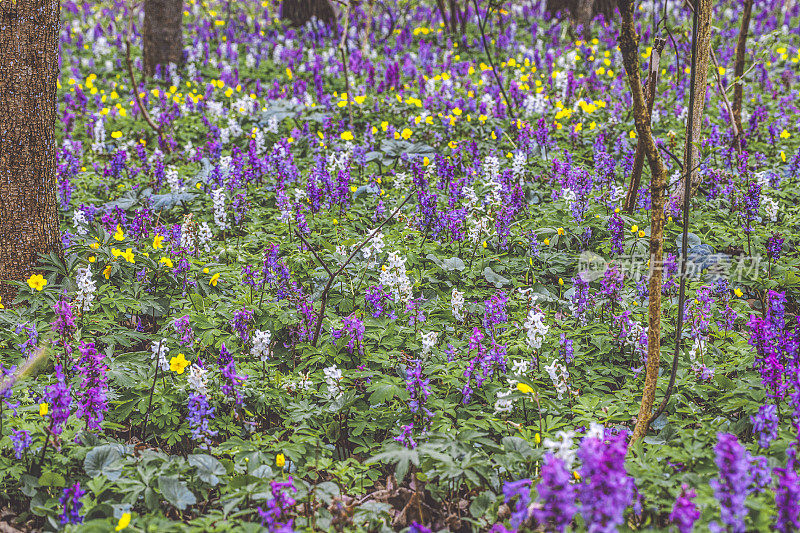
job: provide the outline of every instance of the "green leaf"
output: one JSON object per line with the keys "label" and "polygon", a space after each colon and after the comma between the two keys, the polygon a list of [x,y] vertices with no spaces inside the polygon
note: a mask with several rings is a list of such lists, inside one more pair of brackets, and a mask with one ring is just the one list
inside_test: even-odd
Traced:
{"label": "green leaf", "polygon": [[185,482],[174,476],[159,476],[158,480],[159,488],[164,497],[175,507],[180,510],[184,510],[187,506],[195,504],[197,500],[195,496],[188,488]]}
{"label": "green leaf", "polygon": [[106,444],[97,447],[89,451],[84,460],[84,470],[89,477],[95,477],[100,475],[104,475],[110,480],[115,481],[120,477],[122,470],[122,466],[117,463],[122,457],[122,452],[119,445],[110,444]]}
{"label": "green leaf", "polygon": [[211,456],[206,454],[192,454],[187,456],[188,463],[197,468],[197,473],[201,480],[215,487],[219,482],[219,478],[217,477],[226,473],[226,469],[218,460]]}

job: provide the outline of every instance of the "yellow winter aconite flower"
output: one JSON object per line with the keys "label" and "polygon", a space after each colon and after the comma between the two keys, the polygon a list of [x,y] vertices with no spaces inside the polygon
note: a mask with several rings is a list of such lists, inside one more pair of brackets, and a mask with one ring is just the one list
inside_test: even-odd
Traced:
{"label": "yellow winter aconite flower", "polygon": [[543,242],[544,242],[545,245],[549,245],[550,243],[550,242],[549,238],[545,238]]}
{"label": "yellow winter aconite flower", "polygon": [[282,469],[285,465],[285,458],[284,454],[277,454],[276,457],[276,465]]}
{"label": "yellow winter aconite flower", "polygon": [[113,266],[109,265],[107,266],[106,266],[103,272],[103,274],[106,280],[107,280],[110,278],[110,274]]}
{"label": "yellow winter aconite flower", "polygon": [[127,248],[125,252],[120,253],[120,256],[125,259],[128,263],[135,263],[135,261],[133,253],[131,248]]}
{"label": "yellow winter aconite flower", "polygon": [[164,237],[160,235],[155,235],[153,241],[153,245],[152,245],[154,249],[161,249],[163,246],[162,241],[163,243]]}
{"label": "yellow winter aconite flower", "polygon": [[560,235],[564,235],[565,233],[565,232],[564,228],[560,227],[558,228],[557,229],[557,234]]}
{"label": "yellow winter aconite flower", "polygon": [[347,141],[351,141],[355,138],[354,137],[351,131],[346,131],[342,133],[341,132],[340,138],[343,140]]}
{"label": "yellow winter aconite flower", "polygon": [[219,279],[220,275],[219,273],[215,273],[211,278],[209,282],[212,286],[216,287]]}
{"label": "yellow winter aconite flower", "polygon": [[114,239],[118,241],[122,241],[123,240],[125,236],[124,232],[119,224],[118,223],[115,234],[113,235]]}
{"label": "yellow winter aconite flower", "polygon": [[122,137],[122,132],[120,131],[114,131],[111,133],[111,137],[115,139],[118,139]]}
{"label": "yellow winter aconite flower", "polygon": [[30,277],[27,281],[28,285],[33,289],[40,291],[47,285],[47,280],[43,276],[39,274],[35,274]]}
{"label": "yellow winter aconite flower", "polygon": [[48,414],[49,408],[48,404],[44,402],[41,402],[39,406],[39,412],[40,416],[45,416]]}
{"label": "yellow winter aconite flower", "polygon": [[162,257],[159,262],[162,264],[166,265],[169,268],[173,268],[173,264],[172,260],[168,257]]}
{"label": "yellow winter aconite flower", "polygon": [[123,513],[119,520],[118,524],[115,528],[115,531],[119,532],[128,527],[131,521],[131,513]]}
{"label": "yellow winter aconite flower", "polygon": [[633,233],[637,233],[639,229],[638,226],[639,225],[633,225],[631,228],[631,232]]}
{"label": "yellow winter aconite flower", "polygon": [[790,137],[790,133],[785,129],[784,128],[780,134],[780,138],[782,139],[785,139]]}
{"label": "yellow winter aconite flower", "polygon": [[404,128],[402,131],[401,135],[404,140],[408,140],[412,135],[413,134],[412,130],[408,128]]}
{"label": "yellow winter aconite flower", "polygon": [[528,385],[524,383],[518,383],[517,385],[517,389],[524,394],[529,394],[533,392],[533,388]]}
{"label": "yellow winter aconite flower", "polygon": [[191,364],[191,362],[185,359],[184,353],[179,353],[178,355],[170,359],[170,370],[180,375],[184,372],[185,368]]}
{"label": "yellow winter aconite flower", "polygon": [[645,232],[642,230],[641,229],[638,233],[638,235],[640,238],[644,238],[645,236]]}
{"label": "yellow winter aconite flower", "polygon": [[743,292],[741,289],[737,288],[735,290],[734,288],[734,293],[737,297],[741,297],[743,296]]}

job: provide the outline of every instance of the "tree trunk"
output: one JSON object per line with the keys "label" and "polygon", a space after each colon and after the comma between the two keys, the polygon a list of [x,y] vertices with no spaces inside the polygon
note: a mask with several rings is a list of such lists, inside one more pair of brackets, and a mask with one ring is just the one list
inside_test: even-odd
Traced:
{"label": "tree trunk", "polygon": [[58,55],[60,16],[60,0],[0,0],[0,293],[4,305],[10,303],[17,290],[2,280],[26,280],[37,266],[37,255],[52,252],[61,255],[56,189],[56,147],[55,143],[56,87],[59,72]]}
{"label": "tree trunk", "polygon": [[336,16],[334,11],[328,0],[283,0],[280,10],[281,18],[287,20],[294,26],[303,26],[314,17],[326,25],[335,27],[336,23]]}
{"label": "tree trunk", "polygon": [[686,2],[698,11],[698,29],[696,46],[696,66],[691,82],[695,92],[694,108],[689,111],[692,118],[692,128],[694,141],[689,147],[688,128],[684,154],[684,172],[675,198],[678,205],[683,203],[684,180],[687,175],[691,177],[691,189],[693,194],[699,186],[701,178],[692,162],[699,162],[699,144],[702,139],[701,130],[706,97],[711,45],[711,25],[713,0],[695,0],[691,2]]}
{"label": "tree trunk", "polygon": [[607,21],[613,18],[615,7],[614,0],[547,0],[546,11],[553,15],[559,13],[571,15],[577,22],[582,24],[586,27],[593,17],[599,14],[603,14]]}
{"label": "tree trunk", "polygon": [[[183,61],[183,41],[182,34],[183,0],[145,0],[144,9],[143,42],[144,69],[146,75],[151,76],[156,72],[156,67],[160,65],[165,70],[170,63],[180,65]],[[162,69],[162,75],[167,73]]]}
{"label": "tree trunk", "polygon": [[651,170],[651,232],[649,244],[650,260],[650,270],[648,308],[648,348],[646,374],[640,409],[632,439],[639,440],[646,434],[654,401],[660,364],[661,326],[662,311],[661,306],[662,285],[665,189],[667,185],[667,173],[663,160],[652,136],[651,127],[651,118],[642,88],[639,58],[639,38],[636,32],[633,17],[634,9],[633,0],[617,0],[621,18],[621,26],[619,36],[619,43],[633,104],[633,115],[637,133]]}
{"label": "tree trunk", "polygon": [[[744,0],[742,19],[737,45],[734,76],[740,78],[744,73],[746,46],[753,4],[753,0]],[[743,136],[742,118],[741,120],[743,97],[743,79],[734,86],[733,107],[733,120],[736,125],[739,137],[735,142],[740,143]]]}

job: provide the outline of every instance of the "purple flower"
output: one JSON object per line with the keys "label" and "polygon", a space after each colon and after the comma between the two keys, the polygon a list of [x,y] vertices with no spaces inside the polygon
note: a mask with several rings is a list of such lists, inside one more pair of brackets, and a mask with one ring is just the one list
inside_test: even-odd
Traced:
{"label": "purple flower", "polygon": [[777,516],[775,525],[775,529],[782,533],[788,533],[800,530],[800,477],[794,470],[790,469],[776,468],[775,473],[779,476],[777,482],[775,490],[775,506],[777,509]]}
{"label": "purple flower", "polygon": [[51,325],[53,331],[63,338],[70,337],[75,330],[76,326],[71,306],[65,301],[61,300],[55,303],[53,307],[56,317],[56,318]]}
{"label": "purple flower", "polygon": [[83,522],[83,518],[80,514],[83,504],[79,499],[86,493],[81,489],[79,481],[70,487],[64,489],[59,501],[62,507],[62,512],[60,518],[60,525],[77,524]]}
{"label": "purple flower", "polygon": [[771,442],[777,438],[779,420],[778,418],[776,406],[772,404],[767,404],[760,407],[758,412],[755,416],[751,416],[751,421],[753,424],[753,430],[758,436],[759,445],[763,448],[768,448]]}
{"label": "purple flower", "polygon": [[339,330],[334,329],[331,333],[334,339],[340,338],[343,334],[347,334],[349,339],[348,344],[348,351],[351,355],[354,351],[354,348],[358,345],[359,353],[363,353],[363,339],[365,328],[363,321],[359,319],[354,311],[353,313],[343,319],[343,328]]}
{"label": "purple flower", "polygon": [[29,357],[34,351],[38,342],[38,333],[35,325],[28,322],[17,325],[14,332],[18,334],[24,330],[28,336],[28,338],[17,346],[24,357]]}
{"label": "purple flower", "polygon": [[298,492],[293,485],[293,480],[290,475],[287,480],[282,482],[273,480],[270,484],[272,498],[266,502],[265,508],[258,507],[257,511],[261,519],[262,526],[266,527],[269,533],[288,533],[293,531],[293,519],[287,518],[296,501],[290,494]]}
{"label": "purple flower", "polygon": [[413,438],[413,434],[414,424],[413,423],[401,426],[401,434],[393,438],[395,441],[410,449],[415,448],[417,445]]}
{"label": "purple flower", "polygon": [[81,356],[76,368],[83,377],[81,389],[77,394],[78,406],[76,410],[76,417],[86,419],[87,428],[101,430],[100,424],[104,418],[104,414],[108,409],[106,394],[108,388],[105,373],[107,368],[103,362],[104,356],[95,349],[94,343],[81,342],[79,349]]}
{"label": "purple flower", "polygon": [[699,518],[701,514],[696,505],[692,500],[696,497],[696,492],[684,484],[681,489],[681,492],[676,499],[671,513],[669,517],[670,521],[677,525],[679,533],[691,533],[695,522]]}
{"label": "purple flower", "polygon": [[188,420],[191,430],[193,439],[201,443],[201,447],[207,448],[211,443],[210,438],[218,434],[218,432],[210,428],[210,422],[214,417],[214,407],[210,405],[206,396],[199,394],[190,394],[188,401]]}
{"label": "purple flower", "polygon": [[784,240],[779,233],[775,233],[770,237],[769,237],[766,244],[767,252],[768,256],[771,261],[778,261],[781,256]]}
{"label": "purple flower", "polygon": [[29,448],[32,443],[32,439],[29,432],[25,430],[14,430],[10,436],[13,445],[15,456],[18,460],[22,458],[22,452],[28,448]]}
{"label": "purple flower", "polygon": [[179,343],[192,348],[194,341],[194,333],[190,325],[188,315],[184,315],[183,317],[177,318],[172,322],[176,332],[180,337]]}
{"label": "purple flower", "polygon": [[409,406],[409,410],[416,415],[422,411],[427,418],[433,418],[433,413],[428,410],[425,406],[426,401],[430,393],[429,383],[430,379],[422,380],[422,374],[421,361],[417,360],[413,367],[409,366],[406,371],[406,390],[410,393]]}
{"label": "purple flower", "polygon": [[624,523],[624,510],[633,502],[634,490],[634,480],[627,475],[624,462],[627,449],[626,432],[612,436],[606,435],[607,439],[585,437],[577,453],[582,462],[580,473],[583,481],[578,494],[582,505],[582,515],[588,527],[588,532],[615,533],[618,527]]}
{"label": "purple flower", "polygon": [[43,400],[48,404],[48,410],[50,418],[50,428],[53,434],[60,435],[63,430],[63,426],[69,417],[70,413],[71,399],[69,386],[66,384],[61,365],[56,365],[55,370],[57,382],[46,387]]}
{"label": "purple flower", "polygon": [[530,492],[531,479],[522,479],[517,481],[505,483],[503,487],[504,501],[508,506],[514,498],[517,498],[513,508],[510,520],[512,527],[516,530],[522,526],[527,521],[530,516],[529,509],[531,499]]}
{"label": "purple flower", "polygon": [[[715,461],[719,471],[719,477],[711,480],[710,484],[721,507],[721,520],[734,533],[745,533],[744,517],[748,514],[745,504],[752,478],[749,471],[750,465],[745,448],[738,441],[736,436],[731,434],[718,433],[718,443],[715,447],[716,457]],[[712,522],[710,526],[713,531],[726,531],[725,527]]]}
{"label": "purple flower", "polygon": [[544,459],[541,472],[541,481],[537,486],[537,490],[542,506],[534,510],[534,516],[539,526],[547,526],[548,530],[563,532],[570,524],[577,510],[575,503],[577,499],[576,488],[571,483],[572,477],[563,460],[548,453]]}
{"label": "purple flower", "polygon": [[609,231],[611,235],[611,248],[610,252],[612,256],[623,252],[624,250],[623,246],[624,222],[618,213],[614,212],[609,219]]}
{"label": "purple flower", "polygon": [[235,332],[237,332],[242,342],[245,343],[249,340],[249,324],[254,320],[254,315],[252,311],[248,310],[244,306],[241,310],[235,311],[231,324]]}

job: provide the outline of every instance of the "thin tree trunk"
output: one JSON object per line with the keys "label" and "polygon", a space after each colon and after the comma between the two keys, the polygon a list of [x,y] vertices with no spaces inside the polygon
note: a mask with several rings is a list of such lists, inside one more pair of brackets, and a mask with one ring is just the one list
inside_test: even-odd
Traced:
{"label": "thin tree trunk", "polygon": [[[734,76],[739,79],[744,73],[746,46],[753,4],[753,0],[744,0],[742,19],[737,43]],[[741,118],[743,99],[743,79],[734,86],[733,105],[733,120],[736,125],[740,138],[735,141],[740,144],[743,133],[742,122]]]}
{"label": "thin tree trunk", "polygon": [[4,305],[10,304],[17,291],[2,280],[26,280],[36,268],[38,255],[53,252],[62,257],[56,194],[56,155],[55,132],[56,108],[56,84],[59,73],[58,54],[60,15],[60,0],[0,0],[0,293]]}
{"label": "thin tree trunk", "polygon": [[[144,9],[143,42],[144,69],[146,75],[151,76],[156,72],[156,67],[160,65],[162,69],[166,69],[170,63],[180,65],[183,61],[183,41],[182,34],[183,0],[145,0]],[[166,74],[166,70],[162,70],[162,75]]]}
{"label": "thin tree trunk", "polygon": [[633,102],[633,114],[638,136],[644,149],[651,171],[651,232],[649,244],[650,258],[650,268],[648,314],[649,328],[646,378],[639,412],[632,440],[638,440],[646,434],[654,401],[660,360],[661,328],[661,293],[663,250],[664,210],[664,196],[667,183],[667,172],[652,135],[650,124],[650,116],[644,96],[641,81],[638,46],[639,38],[634,27],[633,14],[633,0],[616,0],[621,16],[621,26],[619,38],[619,47],[622,53],[627,79]]}
{"label": "thin tree trunk", "polygon": [[[650,65],[648,71],[648,80],[646,90],[646,97],[648,109],[648,114],[651,118],[655,99],[655,92],[659,77],[660,71],[660,58],[666,43],[666,39],[660,38],[656,38],[650,58]],[[636,202],[638,190],[640,186],[645,156],[644,150],[641,138],[639,138],[636,149],[633,169],[624,205],[624,211],[629,214],[633,212]]]}
{"label": "thin tree trunk", "polygon": [[701,133],[702,122],[706,96],[711,44],[711,21],[713,0],[696,0],[692,3],[686,0],[687,4],[694,9],[698,9],[698,29],[696,47],[696,66],[691,83],[695,92],[694,108],[689,111],[692,121],[691,125],[695,141],[689,147],[688,128],[684,154],[684,173],[677,191],[676,200],[678,205],[683,203],[684,180],[687,176],[691,176],[691,190],[693,195],[699,186],[701,178],[695,167],[691,165],[691,161],[699,161],[699,142],[702,138]]}
{"label": "thin tree trunk", "polygon": [[334,11],[328,0],[283,0],[280,10],[281,18],[287,20],[294,26],[303,26],[314,17],[323,23],[328,26],[335,27],[336,23],[336,16]]}

